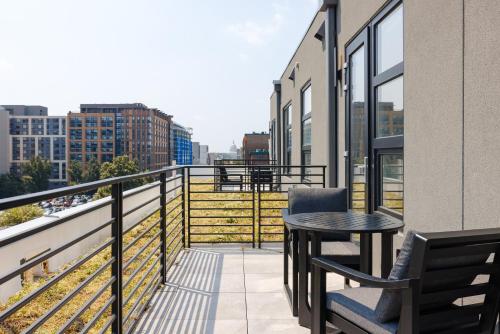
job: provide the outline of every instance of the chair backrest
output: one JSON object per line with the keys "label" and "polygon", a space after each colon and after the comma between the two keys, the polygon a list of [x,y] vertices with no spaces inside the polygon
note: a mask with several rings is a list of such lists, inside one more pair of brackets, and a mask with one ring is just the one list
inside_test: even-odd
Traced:
{"label": "chair backrest", "polygon": [[288,202],[289,214],[309,213],[316,212],[343,212],[347,211],[347,189],[343,188],[294,188],[288,190]]}
{"label": "chair backrest", "polygon": [[[347,199],[347,189],[343,188],[293,188],[288,190],[288,204],[289,214],[309,213],[318,212],[344,212],[348,210]],[[333,232],[328,234],[324,234],[322,238],[325,241],[350,241],[351,237],[349,233],[341,232]]]}
{"label": "chair backrest", "polygon": [[500,295],[500,229],[477,230],[418,234],[414,236],[412,253],[408,270],[408,278],[420,278],[419,295],[415,298],[403,294],[400,322],[400,328],[409,325],[407,321],[413,317],[413,332],[431,332],[452,331],[456,333],[491,333],[495,325],[499,309]]}
{"label": "chair backrest", "polygon": [[228,179],[228,175],[227,171],[225,167],[219,167],[219,171],[221,176],[222,181],[227,181]]}

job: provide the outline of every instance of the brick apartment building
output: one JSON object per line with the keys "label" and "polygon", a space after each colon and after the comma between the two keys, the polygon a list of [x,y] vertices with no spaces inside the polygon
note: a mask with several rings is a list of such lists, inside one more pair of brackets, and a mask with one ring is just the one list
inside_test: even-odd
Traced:
{"label": "brick apartment building", "polygon": [[171,164],[170,147],[170,132],[172,116],[168,115],[157,109],[151,108],[139,103],[132,104],[80,104],[80,112],[69,112],[67,118],[68,129],[67,134],[67,147],[69,160],[80,161],[84,167],[93,158],[100,162],[110,161],[117,156],[126,156],[137,161],[141,170],[152,170],[161,168]]}
{"label": "brick apartment building", "polygon": [[242,159],[247,160],[269,160],[269,133],[261,132],[263,133],[257,133],[249,133],[244,135],[242,145]]}

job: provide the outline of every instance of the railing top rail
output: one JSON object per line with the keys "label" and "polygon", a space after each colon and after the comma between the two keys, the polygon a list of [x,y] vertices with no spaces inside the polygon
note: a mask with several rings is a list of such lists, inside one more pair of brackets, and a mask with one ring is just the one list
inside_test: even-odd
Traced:
{"label": "railing top rail", "polygon": [[229,165],[188,165],[183,167],[188,168],[251,168],[260,167],[271,168],[269,167],[276,168],[289,168],[287,167],[294,168],[325,168],[328,166],[324,165],[268,165],[270,164],[256,165],[233,164]]}
{"label": "railing top rail", "polygon": [[171,166],[162,169],[125,176],[110,178],[92,182],[50,190],[2,199],[0,199],[0,211],[24,205],[31,204],[49,199],[82,193],[102,187],[111,185],[120,182],[125,182],[138,179],[155,176],[165,172],[180,170],[184,168],[184,166]]}

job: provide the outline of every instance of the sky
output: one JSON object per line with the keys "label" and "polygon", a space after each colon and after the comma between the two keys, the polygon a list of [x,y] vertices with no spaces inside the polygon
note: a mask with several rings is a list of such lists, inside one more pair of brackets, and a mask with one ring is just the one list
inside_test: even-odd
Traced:
{"label": "sky", "polygon": [[318,7],[318,0],[204,0],[70,0],[13,0],[0,2],[0,104],[42,105],[48,107],[50,115],[64,115],[69,111],[78,111],[80,103],[128,103],[139,102],[173,115],[176,122],[193,129],[193,140],[208,144],[211,152],[227,151],[234,140],[239,147],[244,133],[269,130],[269,99],[272,92],[272,81],[279,78],[304,34]]}

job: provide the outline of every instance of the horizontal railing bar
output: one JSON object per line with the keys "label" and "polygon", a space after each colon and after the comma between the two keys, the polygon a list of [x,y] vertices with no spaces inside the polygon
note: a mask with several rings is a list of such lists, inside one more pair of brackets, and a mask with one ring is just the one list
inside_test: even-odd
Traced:
{"label": "horizontal railing bar", "polygon": [[180,217],[183,212],[184,211],[180,211],[179,213],[168,222],[167,221],[166,226],[168,226],[172,223],[179,217]]}
{"label": "horizontal railing bar", "polygon": [[193,244],[197,244],[216,243],[225,243],[238,244],[245,243],[252,244],[252,239],[248,239],[250,240],[242,240],[238,241],[228,240],[203,240],[199,241],[191,240],[191,243]]}
{"label": "horizontal railing bar", "polygon": [[[180,185],[173,187],[175,188],[169,189],[164,193],[167,194],[168,194],[180,188],[182,188],[183,185],[182,184]],[[168,185],[168,180],[167,183]]]}
{"label": "horizontal railing bar", "polygon": [[288,201],[288,199],[261,199],[261,202],[279,202]]}
{"label": "horizontal railing bar", "polygon": [[229,227],[250,227],[255,226],[252,224],[209,224],[205,225],[195,224],[191,224],[191,227]]}
{"label": "horizontal railing bar", "polygon": [[263,231],[259,234],[264,235],[264,234],[269,235],[281,235],[283,234],[282,230],[281,232],[265,232]]}
{"label": "horizontal railing bar", "polygon": [[123,248],[122,252],[124,253],[130,249],[133,245],[139,241],[142,237],[149,232],[155,227],[159,225],[161,221],[161,219],[160,218],[144,231],[139,234],[136,238],[125,246]]}
{"label": "horizontal railing bar", "polygon": [[272,207],[260,207],[260,210],[281,210],[289,208],[287,207],[271,208]]}
{"label": "horizontal railing bar", "polygon": [[252,210],[255,208],[249,207],[244,207],[246,208],[241,207],[231,208],[223,208],[225,207],[218,208],[212,208],[214,207],[206,208],[192,208],[191,206],[190,210],[226,210]]}
{"label": "horizontal railing bar", "polygon": [[174,206],[174,208],[172,208],[168,213],[167,211],[166,216],[168,216],[174,211],[183,205],[183,204],[181,201],[180,203]]}
{"label": "horizontal railing bar", "polygon": [[107,331],[114,321],[115,321],[116,317],[115,315],[112,315],[109,320],[105,323],[101,329],[98,334],[102,334],[107,333]]}
{"label": "horizontal railing bar", "polygon": [[234,194],[253,194],[253,191],[194,191],[190,190],[190,193],[195,194]]}
{"label": "horizontal railing bar", "polygon": [[182,229],[180,230],[173,236],[171,241],[167,244],[166,249],[168,250],[173,243],[183,231]]}
{"label": "horizontal railing bar", "polygon": [[160,277],[160,272],[162,268],[161,264],[159,268],[154,274],[152,279],[141,293],[136,301],[128,312],[127,315],[124,316],[123,320],[123,324],[127,323],[128,320],[142,300],[147,293],[149,293],[155,282],[156,280],[157,282]]}
{"label": "horizontal railing bar", "polygon": [[207,233],[197,232],[192,232],[191,235],[251,235],[254,233],[250,232],[221,232],[213,233],[205,232]]}
{"label": "horizontal railing bar", "polygon": [[108,199],[98,204],[79,211],[53,221],[43,225],[18,234],[12,236],[0,241],[0,248],[10,244],[14,242],[28,237],[44,231],[61,224],[69,221],[77,217],[79,217],[85,214],[99,209],[112,203],[113,203],[113,199]]}
{"label": "horizontal railing bar", "polygon": [[[141,314],[151,301],[154,296],[153,292],[158,289],[158,288],[160,284],[160,280],[158,280],[160,277],[159,273],[156,278],[152,281],[153,283],[156,279],[157,283],[155,285],[151,286],[150,291],[151,295],[148,300],[144,302],[140,308],[138,309],[137,314]],[[126,334],[128,334],[134,329],[137,324],[137,322],[133,322],[128,328],[126,332]]]}
{"label": "horizontal railing bar", "polygon": [[17,196],[4,199],[0,199],[0,211],[15,207],[21,206],[59,197],[85,192],[99,188],[122,182],[154,176],[158,175],[164,172],[180,170],[184,168],[184,166],[172,166],[163,169],[124,176],[105,179],[87,183],[50,190],[24,195]]}
{"label": "horizontal railing bar", "polygon": [[[171,258],[172,259],[172,263],[174,262],[178,255],[180,251],[183,247],[180,247],[178,248],[179,245],[182,246],[182,239],[179,239],[178,241],[172,249],[173,251],[167,254],[166,258],[167,264]],[[178,253],[175,253],[176,252]]]}
{"label": "horizontal railing bar", "polygon": [[137,283],[128,295],[124,300],[122,304],[123,306],[121,307],[125,307],[131,299],[136,292],[141,286],[144,281],[149,275],[153,270],[157,264],[161,261],[161,258],[157,258],[150,266],[146,271],[145,273]]}
{"label": "horizontal railing bar", "polygon": [[133,256],[123,265],[123,270],[125,270],[129,267],[131,263],[135,261],[135,259],[143,253],[145,249],[151,245],[157,238],[162,232],[163,231],[158,231],[157,233],[153,235],[149,241]]}
{"label": "horizontal railing bar", "polygon": [[43,316],[39,318],[29,326],[30,327],[23,332],[28,333],[32,333],[44,323],[61,308],[64,306],[85,287],[89,284],[115,261],[115,258],[112,258],[96,270],[93,274],[77,285],[77,287],[67,294],[56,304],[49,309]]}
{"label": "horizontal railing bar", "polygon": [[260,224],[261,227],[283,227],[283,224]]}
{"label": "horizontal railing bar", "polygon": [[131,190],[130,190],[125,194],[123,195],[123,199],[125,199],[132,196],[146,191],[152,189],[156,187],[159,187],[160,183],[159,181],[155,181],[146,186],[140,186]]}
{"label": "horizontal railing bar", "polygon": [[176,223],[177,224],[173,226],[167,234],[166,232],[166,238],[169,238],[173,231],[175,231],[178,227],[182,225],[183,220],[182,219],[180,220]]}
{"label": "horizontal railing bar", "polygon": [[60,334],[65,332],[90,306],[91,305],[106,291],[116,279],[115,277],[111,277],[94,295],[79,308],[77,312],[73,314],[71,318],[59,329],[57,333]]}
{"label": "horizontal railing bar", "polygon": [[122,235],[124,235],[128,233],[135,228],[146,221],[149,218],[158,212],[161,208],[161,206],[157,207],[153,208],[155,209],[149,211],[146,215],[123,231]]}
{"label": "horizontal railing bar", "polygon": [[123,283],[123,289],[125,289],[131,282],[139,272],[140,272],[147,262],[149,262],[151,259],[158,251],[161,247],[161,244],[159,244],[139,265],[130,275],[125,283]]}
{"label": "horizontal railing bar", "polygon": [[0,278],[0,285],[20,274],[30,268],[61,252],[70,247],[92,235],[110,225],[115,221],[112,218],[111,220],[102,225],[71,241],[70,242],[51,251],[38,258],[32,260],[23,264],[17,269],[4,276]]}
{"label": "horizontal railing bar", "polygon": [[168,200],[167,205],[180,198],[183,194],[182,193]]}
{"label": "horizontal railing bar", "polygon": [[190,199],[190,202],[237,202],[253,202],[253,199]]}
{"label": "horizontal railing bar", "polygon": [[267,216],[262,215],[262,216],[259,217],[262,218],[284,218],[280,215],[281,216],[273,216],[265,215]]}
{"label": "horizontal railing bar", "polygon": [[86,262],[91,259],[113,243],[115,239],[112,238],[97,248],[91,253],[87,255],[56,276],[55,276],[48,281],[42,286],[36,290],[35,290],[18,301],[7,309],[0,313],[0,322],[4,321],[8,317],[24,306],[45,291],[78,268]]}
{"label": "horizontal railing bar", "polygon": [[[116,297],[115,296],[111,296],[111,297],[104,305],[104,306],[99,309],[94,316],[85,326],[82,330],[82,333],[88,333],[88,332],[96,323],[101,317],[109,306],[114,302]],[[107,329],[106,325],[109,321],[109,326],[115,318],[115,316],[111,315],[109,320],[108,321],[103,327],[104,331],[108,330]]]}
{"label": "horizontal railing bar", "polygon": [[254,217],[252,216],[189,216],[189,218],[194,219],[211,219],[215,218],[216,219],[220,219],[224,218],[231,219],[231,218],[236,219],[240,218],[245,219],[249,219]]}
{"label": "horizontal railing bar", "polygon": [[123,213],[123,217],[125,217],[134,212],[138,210],[151,203],[160,199],[161,195],[158,195],[137,206]]}

